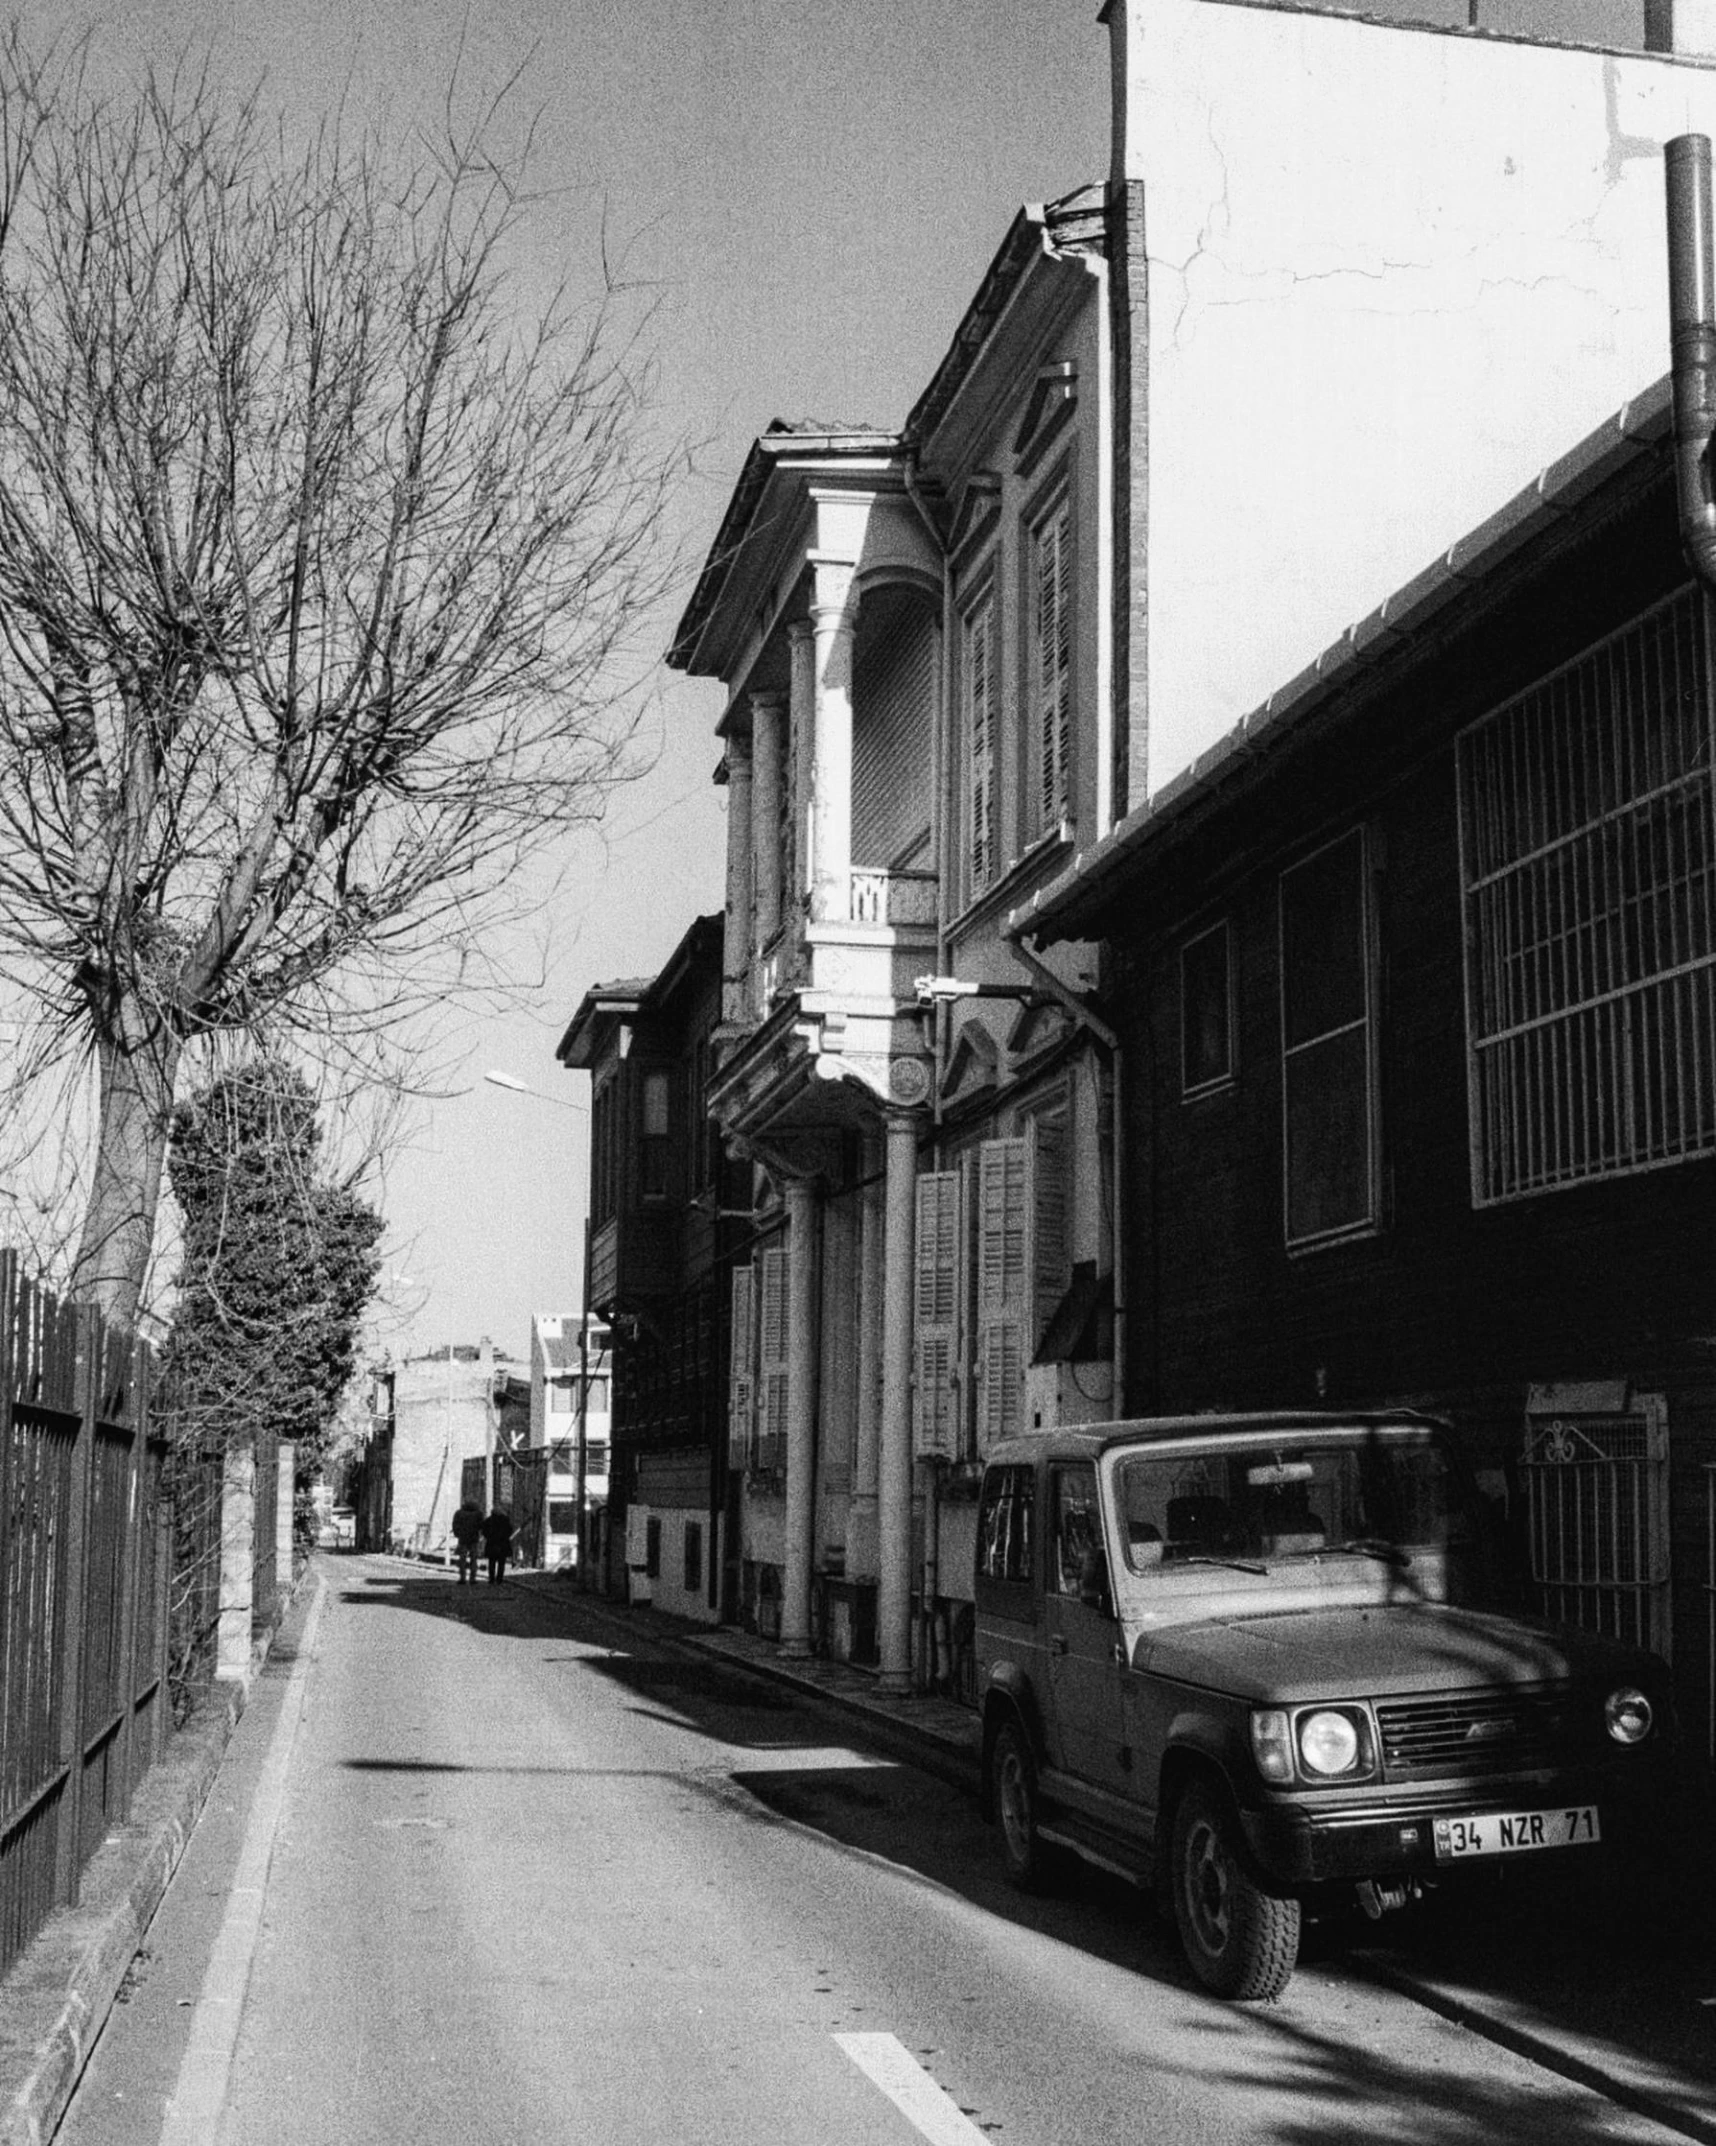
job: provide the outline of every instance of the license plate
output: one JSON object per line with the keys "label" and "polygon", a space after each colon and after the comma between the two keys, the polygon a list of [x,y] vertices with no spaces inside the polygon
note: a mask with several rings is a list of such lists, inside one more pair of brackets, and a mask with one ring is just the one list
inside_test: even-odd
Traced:
{"label": "license plate", "polygon": [[1598,1806],[1585,1806],[1436,1819],[1434,1823],[1434,1852],[1439,1861],[1597,1843],[1601,1839]]}

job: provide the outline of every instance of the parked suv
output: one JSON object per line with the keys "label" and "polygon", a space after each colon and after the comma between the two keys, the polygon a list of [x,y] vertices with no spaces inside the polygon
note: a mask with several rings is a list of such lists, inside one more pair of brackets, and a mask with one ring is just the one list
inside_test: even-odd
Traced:
{"label": "parked suv", "polygon": [[1638,1650],[1484,1608],[1492,1537],[1439,1426],[1423,1416],[1209,1416],[1034,1433],[993,1448],[983,1478],[976,1547],[976,1649],[986,1797],[1015,1883],[1036,1886],[1055,1846],[1160,1889],[1197,1978],[1224,1998],[1268,1999],[1290,1980],[1306,1907],[1346,1894],[1374,1917],[1469,1867],[1526,1855],[1565,1859],[1570,1879],[1608,1843],[1640,1838],[1661,1781],[1669,1716],[1663,1664]]}

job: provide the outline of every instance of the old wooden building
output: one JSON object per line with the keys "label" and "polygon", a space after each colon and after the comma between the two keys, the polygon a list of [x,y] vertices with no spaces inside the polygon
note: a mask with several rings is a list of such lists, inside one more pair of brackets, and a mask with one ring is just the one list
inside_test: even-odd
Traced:
{"label": "old wooden building", "polygon": [[1680,557],[1666,383],[1631,406],[1341,641],[1079,862],[1012,926],[1031,944],[1099,934],[1109,939],[1123,1115],[1122,1387],[1128,1412],[1298,1404],[1423,1404],[1449,1417],[1521,1543],[1545,1614],[1638,1637],[1672,1657],[1685,1721],[1709,1753],[1716,1577],[1716,714],[1711,605]]}

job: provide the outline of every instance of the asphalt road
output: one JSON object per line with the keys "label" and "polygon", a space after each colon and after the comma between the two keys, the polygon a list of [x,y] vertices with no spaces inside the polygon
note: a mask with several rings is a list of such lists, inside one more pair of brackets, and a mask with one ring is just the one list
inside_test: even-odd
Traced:
{"label": "asphalt road", "polygon": [[1194,2146],[1244,2140],[1299,2146],[1668,2140],[1676,2136],[1367,1982],[1336,1949],[1309,1959],[1277,2005],[1227,2008],[1191,1985],[1171,1938],[1134,1891],[1087,1874],[1050,1899],[1022,1900],[998,1878],[994,1844],[968,1800],[926,1776],[844,1742],[785,1693],[628,1634],[591,1606],[376,1560],[325,1560],[239,1727],[219,1786],[59,2137],[65,2146],[319,2146],[319,2142],[600,2141],[605,2146],[974,2146]]}

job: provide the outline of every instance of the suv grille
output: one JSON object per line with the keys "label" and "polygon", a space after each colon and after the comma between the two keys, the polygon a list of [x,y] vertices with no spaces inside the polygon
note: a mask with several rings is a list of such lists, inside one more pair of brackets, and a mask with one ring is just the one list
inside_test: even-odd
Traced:
{"label": "suv grille", "polygon": [[1448,1775],[1495,1775],[1564,1763],[1583,1742],[1573,1692],[1561,1687],[1480,1692],[1380,1703],[1376,1707],[1386,1777],[1408,1779]]}

